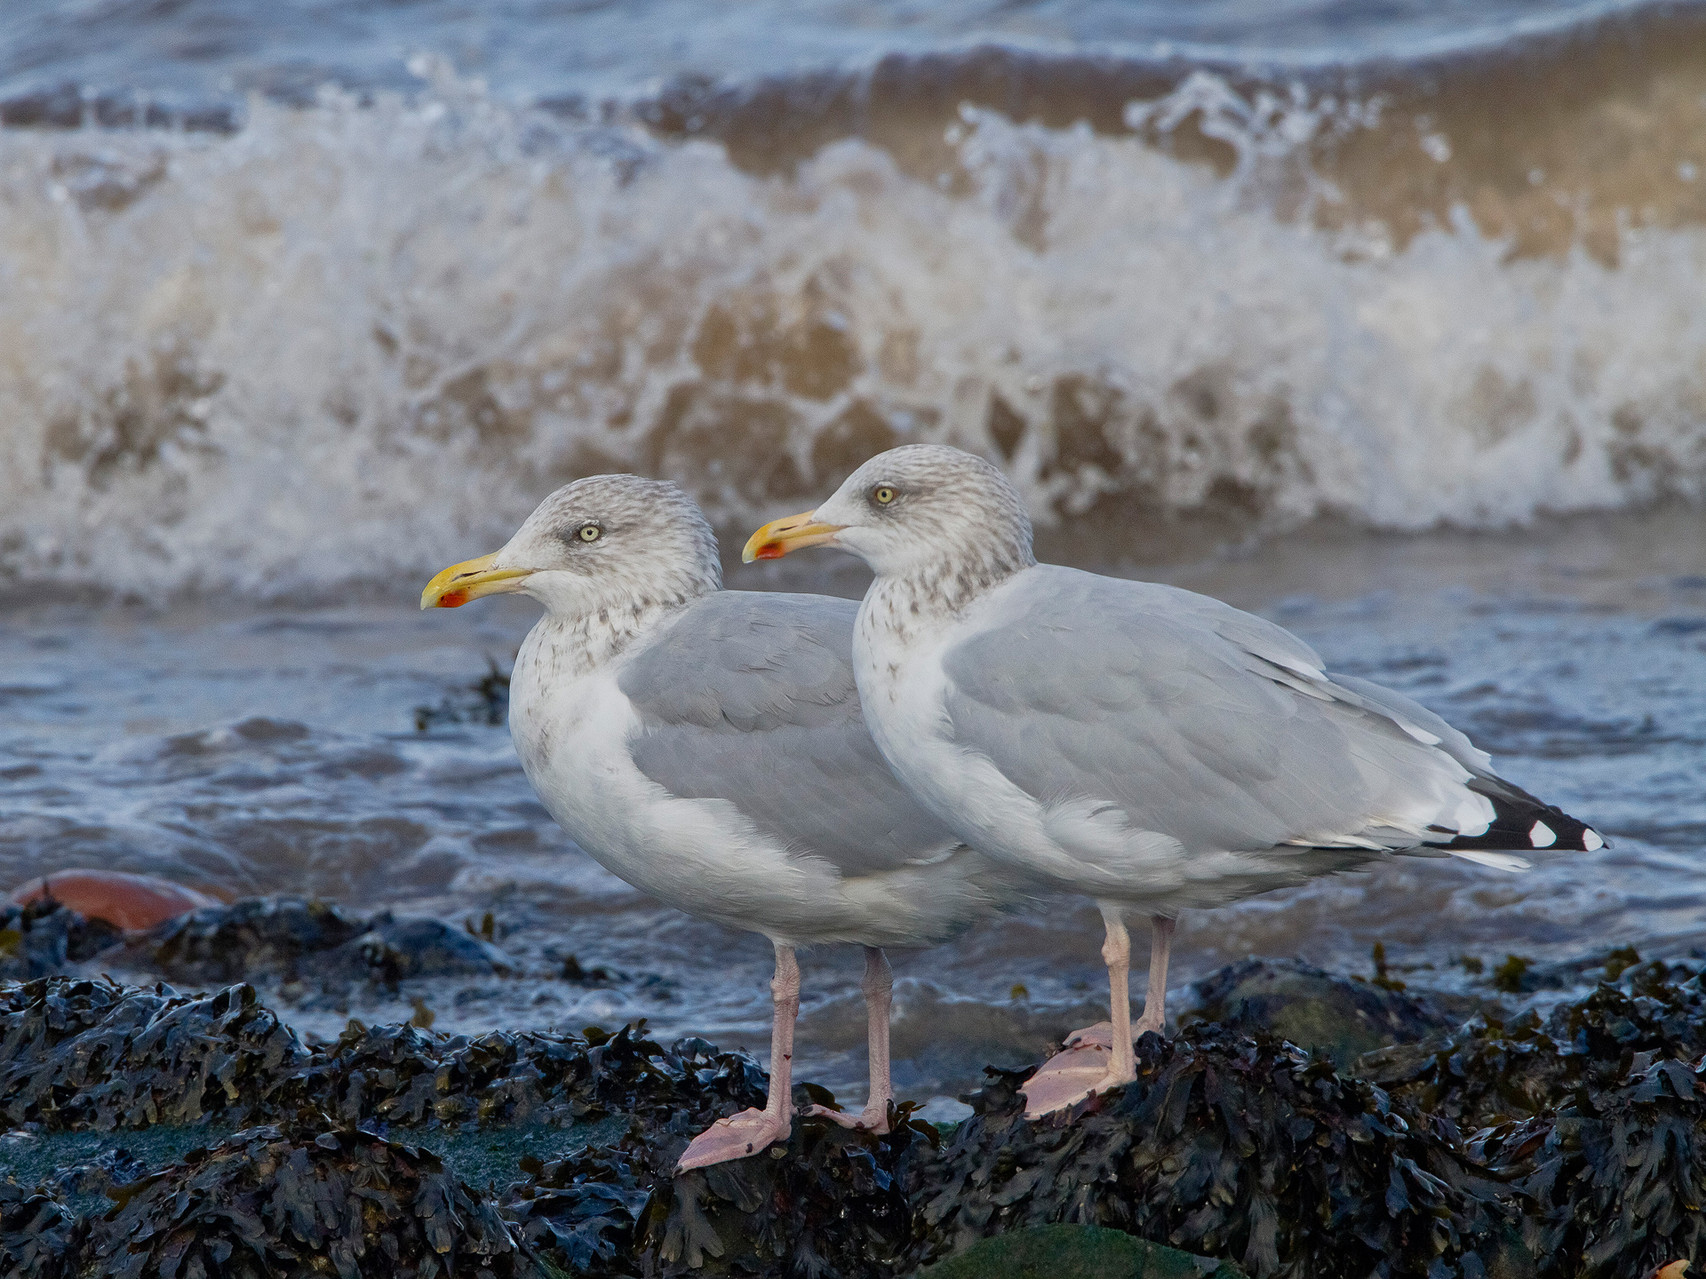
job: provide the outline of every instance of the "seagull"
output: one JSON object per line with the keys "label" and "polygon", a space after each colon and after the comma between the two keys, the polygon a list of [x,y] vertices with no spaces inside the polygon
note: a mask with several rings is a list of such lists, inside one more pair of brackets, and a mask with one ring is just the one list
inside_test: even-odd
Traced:
{"label": "seagull", "polygon": [[811,1111],[849,1127],[888,1132],[891,972],[882,948],[917,946],[945,939],[1001,906],[1001,872],[962,844],[898,784],[869,736],[859,707],[851,663],[855,603],[823,596],[723,591],[716,539],[698,507],[675,485],[623,474],[577,479],[546,498],[500,551],[444,569],[424,589],[421,607],[456,607],[481,596],[520,591],[544,605],[544,615],[524,640],[510,680],[510,726],[521,764],[545,806],[582,849],[630,885],[690,915],[768,936],[775,950],[771,1063],[767,1106],[719,1120],[686,1148],[681,1171],[756,1153],[791,1132],[791,1062],[800,986],[795,947],[828,942],[864,946],[870,1081],[868,1103],[857,1117],[814,1106]]}
{"label": "seagull", "polygon": [[[815,511],[765,524],[745,545],[746,562],[813,545],[841,546],[876,573],[859,611],[853,650],[860,699],[877,746],[911,792],[971,846],[1056,888],[1093,897],[1104,919],[1112,1021],[1079,1031],[1023,1087],[1034,1118],[1135,1079],[1134,1032],[1162,1031],[1171,932],[1182,909],[1211,907],[1395,853],[1449,856],[1507,870],[1527,869],[1523,854],[1536,849],[1593,851],[1605,845],[1597,831],[1494,775],[1489,757],[1443,719],[1405,696],[1356,677],[1329,673],[1310,646],[1275,624],[1198,593],[1035,562],[1030,521],[1018,493],[995,466],[955,448],[914,444],[879,454],[860,467]],[[1152,917],[1148,1001],[1135,1029],[1130,1022],[1128,906]]]}

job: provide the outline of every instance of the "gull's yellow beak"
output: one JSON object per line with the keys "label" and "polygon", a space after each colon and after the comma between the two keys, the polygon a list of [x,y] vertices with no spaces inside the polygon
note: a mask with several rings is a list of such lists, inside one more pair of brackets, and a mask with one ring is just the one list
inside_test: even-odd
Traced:
{"label": "gull's yellow beak", "polygon": [[420,606],[423,610],[432,607],[453,608],[479,597],[492,594],[514,592],[520,589],[520,580],[530,575],[531,569],[495,569],[491,566],[497,557],[494,553],[447,567],[434,577],[422,593]]}
{"label": "gull's yellow beak", "polygon": [[766,524],[754,533],[743,548],[742,563],[750,563],[757,559],[778,559],[793,550],[812,546],[833,543],[836,534],[847,526],[814,522],[815,510],[776,520]]}

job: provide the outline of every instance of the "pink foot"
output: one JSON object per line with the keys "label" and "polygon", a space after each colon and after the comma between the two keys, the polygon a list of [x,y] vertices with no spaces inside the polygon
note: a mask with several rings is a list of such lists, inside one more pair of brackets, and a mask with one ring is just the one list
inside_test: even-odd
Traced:
{"label": "pink foot", "polygon": [[1073,1032],[1066,1038],[1064,1050],[1048,1060],[1020,1088],[1026,1099],[1026,1118],[1035,1119],[1080,1103],[1092,1096],[1130,1082],[1124,1078],[1116,1078],[1110,1067],[1113,1056],[1112,1025],[1105,1022]]}
{"label": "pink foot", "polygon": [[677,1172],[705,1167],[755,1154],[789,1135],[791,1124],[765,1110],[749,1109],[733,1116],[717,1120],[711,1127],[694,1138],[678,1160]]}
{"label": "pink foot", "polygon": [[825,1118],[845,1128],[885,1135],[889,1130],[888,1109],[885,1105],[880,1112],[869,1107],[857,1115],[812,1104],[804,1113],[810,1116]]}

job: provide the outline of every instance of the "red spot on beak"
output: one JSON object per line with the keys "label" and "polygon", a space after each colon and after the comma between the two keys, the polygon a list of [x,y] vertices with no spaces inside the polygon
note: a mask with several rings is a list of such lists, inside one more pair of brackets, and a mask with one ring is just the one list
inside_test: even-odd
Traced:
{"label": "red spot on beak", "polygon": [[442,595],[437,602],[437,607],[446,608],[453,608],[458,607],[468,602],[469,597],[466,590],[453,590]]}
{"label": "red spot on beak", "polygon": [[786,552],[782,545],[776,542],[767,542],[754,552],[755,558],[762,560],[768,560],[782,558]]}

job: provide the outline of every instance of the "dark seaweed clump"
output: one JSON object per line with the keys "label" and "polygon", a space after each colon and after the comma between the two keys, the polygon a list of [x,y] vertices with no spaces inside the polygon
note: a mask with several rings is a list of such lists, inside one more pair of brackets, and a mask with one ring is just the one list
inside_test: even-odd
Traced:
{"label": "dark seaweed clump", "polygon": [[[436,1154],[364,1132],[298,1126],[290,1133],[271,1126],[243,1130],[207,1148],[190,1151],[180,1162],[114,1190],[111,1210],[69,1225],[62,1206],[40,1196],[19,1201],[17,1211],[45,1219],[51,1229],[32,1240],[7,1233],[1,1254],[21,1279],[76,1273],[109,1279],[259,1279],[271,1275],[329,1273],[348,1279],[380,1273],[400,1279],[426,1279],[457,1274],[502,1279],[547,1273],[495,1207],[446,1172]],[[12,1206],[0,1197],[0,1213]]]}
{"label": "dark seaweed clump", "polygon": [[443,725],[468,723],[502,726],[507,720],[511,676],[488,655],[488,671],[484,676],[445,695],[436,706],[417,705],[413,712],[416,731],[424,732]]}
{"label": "dark seaweed clump", "polygon": [[[1694,966],[1628,963],[1583,998],[1503,1023],[1490,1012],[1449,1033],[1393,987],[1309,973],[1240,971],[1221,983],[1240,1025],[1195,1024],[1171,1041],[1145,1037],[1137,1082],[1070,1115],[1027,1123],[1016,1090],[1023,1072],[991,1071],[970,1118],[945,1137],[896,1108],[894,1132],[880,1137],[802,1119],[785,1145],[736,1163],[675,1178],[672,1165],[690,1136],[715,1118],[762,1102],[765,1078],[753,1060],[692,1039],[659,1046],[635,1026],[617,1033],[441,1035],[414,1026],[351,1027],[336,1042],[304,1044],[245,985],[202,996],[55,977],[0,989],[0,1117],[26,1141],[51,1142],[54,1132],[206,1126],[203,1150],[144,1158],[112,1149],[29,1184],[0,1181],[0,1274],[46,1279],[68,1276],[232,1274],[571,1274],[610,1279],[699,1274],[786,1279],[891,1279],[950,1258],[1020,1258],[1069,1226],[1108,1228],[1174,1248],[1165,1264],[1256,1279],[1635,1279],[1676,1260],[1706,1261],[1706,1001]],[[1308,1023],[1341,1058],[1356,1035],[1426,1037],[1336,1064],[1263,1028],[1336,981],[1350,1029]],[[427,1149],[438,1137],[547,1130],[565,1134],[547,1160],[480,1136],[503,1156],[470,1187]],[[1112,1238],[1085,1230],[1082,1251]],[[797,1105],[826,1097],[801,1084]]]}
{"label": "dark seaweed clump", "polygon": [[1584,1088],[1590,1093],[1619,1088],[1632,1071],[1642,1068],[1637,1058],[1691,1060],[1706,1054],[1706,995],[1698,966],[1650,962],[1618,969],[1618,982],[1603,981],[1583,999],[1558,1005],[1545,1019],[1530,1011],[1508,1021],[1486,1015],[1478,1016],[1449,1038],[1372,1055],[1364,1064],[1366,1074],[1420,1110],[1449,1117],[1467,1129],[1539,1114],[1574,1100]]}
{"label": "dark seaweed clump", "polygon": [[908,1272],[920,1242],[912,1192],[918,1183],[913,1165],[938,1142],[934,1128],[910,1120],[910,1106],[891,1109],[891,1132],[883,1137],[853,1132],[822,1120],[797,1121],[788,1144],[756,1157],[658,1180],[643,1223],[641,1240],[646,1256],[656,1256],[663,1274],[833,1276],[837,1279],[880,1279]]}
{"label": "dark seaweed clump", "polygon": [[1001,1072],[984,1091],[935,1170],[921,1208],[939,1254],[1021,1226],[1068,1221],[1112,1227],[1198,1253],[1228,1257],[1256,1276],[1326,1279],[1373,1275],[1438,1276],[1478,1274],[1479,1257],[1465,1269],[1465,1258],[1505,1237],[1516,1217],[1499,1184],[1468,1157],[1451,1126],[1427,1123],[1368,1082],[1340,1075],[1329,1065],[1266,1033],[1244,1038],[1212,1025],[1193,1029],[1173,1041],[1143,1037],[1137,1082],[1072,1119],[1028,1123],[1017,1091],[1023,1072]]}
{"label": "dark seaweed clump", "polygon": [[48,978],[0,991],[0,1116],[12,1125],[109,1130],[217,1119],[232,1126],[284,1122],[305,1114],[332,1114],[350,1125],[370,1120],[414,1124],[481,1122],[571,1123],[614,1113],[637,1115],[657,1125],[698,1123],[763,1101],[766,1079],[755,1061],[743,1054],[722,1054],[700,1039],[661,1048],[633,1026],[610,1036],[593,1029],[582,1035],[496,1032],[474,1038],[441,1034],[406,1025],[370,1028],[355,1023],[333,1043],[306,1047],[245,984],[202,996],[183,996],[164,986],[136,990],[101,981]]}

